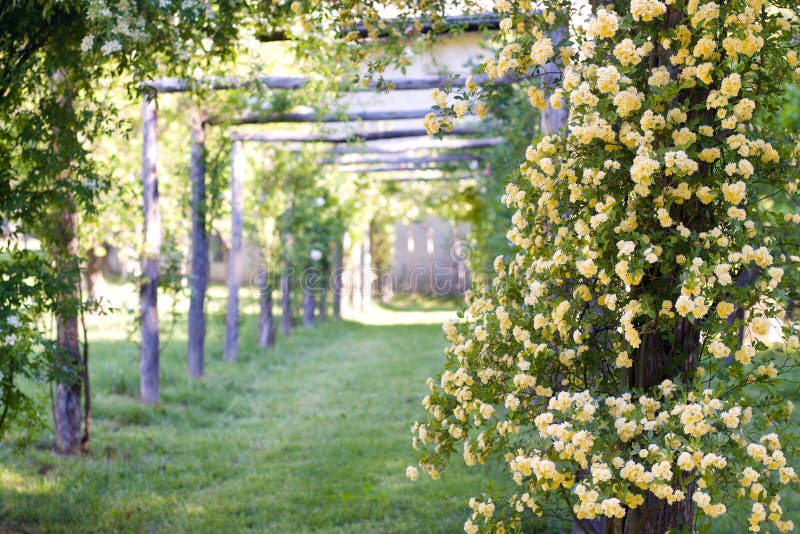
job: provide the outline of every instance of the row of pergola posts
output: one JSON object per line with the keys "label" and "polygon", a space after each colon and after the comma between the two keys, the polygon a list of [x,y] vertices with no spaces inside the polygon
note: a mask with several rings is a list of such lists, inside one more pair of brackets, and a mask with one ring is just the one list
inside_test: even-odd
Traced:
{"label": "row of pergola posts", "polygon": [[[193,85],[183,80],[165,79],[148,83],[143,105],[142,124],[143,131],[142,172],[144,220],[144,240],[142,250],[141,314],[140,395],[143,402],[149,404],[159,402],[159,322],[157,304],[161,240],[161,222],[158,191],[157,94],[187,91]],[[325,143],[344,148],[333,153],[343,154],[360,149],[352,146],[351,142],[421,137],[427,135],[422,128],[325,134],[304,134],[280,132],[233,132],[231,158],[231,243],[228,268],[228,293],[224,358],[231,362],[238,356],[239,320],[239,291],[242,280],[243,256],[243,186],[245,169],[243,151],[243,142],[282,143]],[[190,376],[200,378],[204,373],[205,315],[205,300],[208,281],[208,243],[206,209],[205,152],[205,127],[223,122],[197,113],[192,117],[190,173],[191,183],[191,253],[187,359]],[[229,124],[305,123],[421,119],[428,109],[404,111],[371,111],[319,117],[313,114],[247,114],[236,117]],[[449,157],[431,155],[427,161],[417,156],[365,159],[360,167],[345,169],[350,163],[333,159],[324,164],[359,173],[419,170],[424,163],[444,163],[465,160],[453,154]],[[464,80],[434,77],[430,78],[389,80],[397,90],[431,89],[450,83],[458,87]],[[256,80],[260,86],[278,89],[300,89],[308,82],[302,78],[275,78],[263,77]],[[494,139],[449,139],[454,149],[484,147],[498,142]],[[247,84],[234,79],[211,79],[203,82],[212,89],[221,90],[242,87]],[[333,313],[337,317],[341,310],[341,278],[332,287]],[[369,273],[369,250],[364,246],[356,258],[362,273]],[[369,281],[362,281],[355,277],[353,291],[369,299]],[[335,271],[340,278],[343,266],[343,250],[340,246],[335,259]],[[478,129],[466,127],[454,131],[453,136],[481,134]],[[367,167],[372,163],[385,163],[384,167]],[[360,87],[356,90],[370,90],[374,87]],[[282,277],[281,286],[289,282]],[[288,289],[281,292],[287,299]],[[398,182],[415,178],[402,178]]]}

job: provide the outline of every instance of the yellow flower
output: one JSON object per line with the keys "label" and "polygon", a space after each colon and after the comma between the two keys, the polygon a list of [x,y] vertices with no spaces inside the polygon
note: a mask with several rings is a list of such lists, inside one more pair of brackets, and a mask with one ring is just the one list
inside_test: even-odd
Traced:
{"label": "yellow flower", "polygon": [[630,11],[634,20],[648,22],[662,15],[666,12],[666,5],[658,0],[631,0],[630,7]]}
{"label": "yellow flower", "polygon": [[615,94],[619,91],[619,87],[618,83],[621,77],[621,75],[613,65],[609,66],[598,68],[596,73],[597,77],[597,87],[600,92],[607,94]]}
{"label": "yellow flower", "polygon": [[584,82],[574,91],[570,95],[570,102],[575,106],[586,105],[590,107],[596,106],[599,101],[598,97],[592,93],[591,89],[588,83]]}
{"label": "yellow flower", "polygon": [[693,51],[693,55],[698,58],[709,59],[713,54],[716,48],[716,42],[709,36],[705,36],[696,43]]}
{"label": "yellow flower", "polygon": [[408,466],[405,473],[407,478],[412,481],[414,481],[418,480],[419,474],[418,475],[418,470],[416,467],[412,466]]}
{"label": "yellow flower", "polygon": [[617,113],[624,118],[641,108],[641,106],[645,98],[645,95],[641,93],[634,87],[629,87],[629,88],[619,93],[614,97],[613,102],[617,109]]}
{"label": "yellow flower", "polygon": [[751,119],[756,106],[755,102],[748,98],[742,98],[734,107],[734,113],[739,121],[747,121]]}
{"label": "yellow flower", "polygon": [[722,301],[717,304],[717,315],[723,319],[727,319],[735,309],[735,306],[731,303],[724,301]]}
{"label": "yellow flower", "polygon": [[685,295],[681,295],[675,302],[675,307],[677,312],[680,316],[685,317],[694,310],[695,303],[691,298]]}
{"label": "yellow flower", "polygon": [[542,110],[546,109],[547,105],[544,92],[540,89],[534,86],[530,86],[527,91],[529,99],[531,105]]}
{"label": "yellow flower", "polygon": [[695,142],[697,138],[696,134],[687,128],[685,127],[679,130],[673,131],[672,135],[673,143],[677,146],[682,146],[689,145]]}
{"label": "yellow flower", "polygon": [[709,353],[713,355],[715,358],[720,359],[727,357],[730,353],[730,348],[722,342],[714,342],[709,344],[708,349]]}
{"label": "yellow flower", "polygon": [[733,73],[723,79],[721,83],[720,93],[728,98],[737,96],[742,86],[741,79],[740,75],[737,73]]}
{"label": "yellow flower", "polygon": [[530,54],[531,59],[535,65],[545,65],[554,55],[553,43],[551,39],[545,36],[544,38],[540,39],[532,46]]}
{"label": "yellow flower", "polygon": [[666,85],[670,82],[670,75],[669,70],[665,67],[662,66],[652,69],[650,77],[648,79],[648,84],[654,87],[662,87]]}
{"label": "yellow flower", "polygon": [[589,23],[586,34],[591,38],[599,38],[601,39],[613,37],[618,29],[618,17],[614,11],[602,7],[598,9],[597,16]]}
{"label": "yellow flower", "polygon": [[625,515],[625,509],[621,505],[619,499],[615,498],[610,498],[602,501],[600,506],[603,514],[608,517],[623,518]]}
{"label": "yellow flower", "polygon": [[435,104],[443,108],[446,106],[446,100],[447,96],[445,92],[437,88],[432,93],[432,98]]}
{"label": "yellow flower", "polygon": [[623,368],[628,368],[632,367],[633,363],[632,359],[627,355],[629,354],[625,351],[619,353],[614,364],[618,367]]}
{"label": "yellow flower", "polygon": [[720,158],[721,154],[719,148],[714,147],[708,148],[702,150],[698,155],[699,159],[706,162],[710,163]]}
{"label": "yellow flower", "polygon": [[464,116],[469,108],[469,103],[465,100],[458,100],[453,106],[453,112],[455,113],[456,117],[460,118]]}
{"label": "yellow flower", "polygon": [[641,62],[641,58],[632,39],[626,38],[614,47],[613,54],[623,66],[628,66],[635,65]]}
{"label": "yellow flower", "polygon": [[724,200],[736,206],[744,200],[746,193],[746,185],[742,180],[734,183],[722,183],[721,189]]}
{"label": "yellow flower", "polygon": [[436,114],[434,112],[430,112],[425,116],[423,120],[423,124],[428,135],[434,135],[439,132],[439,125]]}

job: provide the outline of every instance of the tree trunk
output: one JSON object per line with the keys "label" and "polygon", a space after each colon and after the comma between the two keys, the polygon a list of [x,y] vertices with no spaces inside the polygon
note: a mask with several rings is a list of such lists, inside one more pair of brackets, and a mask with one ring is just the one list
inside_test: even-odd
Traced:
{"label": "tree trunk", "polygon": [[694,532],[694,511],[692,498],[693,490],[691,485],[686,491],[686,498],[670,506],[663,500],[650,493],[646,494],[644,504],[633,510],[628,510],[624,522],[624,534],[663,534],[671,530],[679,532]]}
{"label": "tree trunk", "polygon": [[315,298],[312,288],[307,288],[303,295],[303,327],[310,328],[314,326]]}
{"label": "tree trunk", "polygon": [[192,116],[190,176],[191,184],[191,215],[192,219],[191,248],[190,302],[188,316],[188,339],[187,356],[189,375],[194,378],[202,378],[204,371],[204,345],[206,322],[204,306],[208,279],[208,246],[206,222],[206,195],[204,129],[203,118],[198,112]]}
{"label": "tree trunk", "polygon": [[161,235],[161,222],[159,202],[157,167],[157,109],[155,95],[147,94],[144,99],[142,123],[143,133],[143,170],[142,174],[143,190],[144,228],[144,243],[142,261],[143,282],[140,289],[141,311],[140,399],[145,404],[157,403],[160,397],[159,384],[159,322],[157,304],[157,293],[160,263]]}
{"label": "tree trunk", "polygon": [[333,294],[332,307],[333,317],[337,320],[341,318],[341,306],[343,289],[343,272],[344,268],[343,257],[343,253],[344,247],[343,242],[343,238],[340,238],[336,245],[334,264],[334,270],[331,279],[331,285]]}
{"label": "tree trunk", "polygon": [[273,305],[272,290],[271,286],[266,288],[261,288],[259,301],[260,305],[258,340],[259,346],[266,348],[272,348],[275,343],[275,331],[273,313]]}
{"label": "tree trunk", "polygon": [[82,449],[82,413],[81,409],[82,381],[86,376],[83,367],[79,342],[78,319],[78,312],[80,305],[80,272],[78,264],[79,251],[76,230],[76,216],[74,203],[71,198],[68,202],[69,207],[59,212],[54,229],[58,239],[55,245],[55,264],[59,274],[73,277],[70,293],[64,295],[56,318],[57,328],[57,346],[62,351],[60,363],[61,367],[70,371],[71,379],[61,381],[57,384],[53,406],[56,441],[56,451],[60,454],[78,454]]}
{"label": "tree trunk", "polygon": [[242,269],[243,202],[243,181],[244,165],[241,141],[234,141],[231,154],[231,244],[228,269],[228,295],[226,321],[226,331],[224,356],[227,361],[235,361],[238,355],[239,321],[239,291],[241,283]]}
{"label": "tree trunk", "polygon": [[292,325],[292,316],[291,297],[290,292],[291,288],[290,279],[290,272],[291,268],[287,266],[287,271],[282,274],[281,279],[281,304],[282,308],[281,327],[281,333],[286,336],[291,335]]}
{"label": "tree trunk", "polygon": [[[658,385],[665,379],[688,379],[695,369],[700,347],[700,333],[688,319],[683,319],[671,333],[666,334],[669,339],[664,339],[657,333],[645,333],[633,357],[633,365],[628,377],[631,387],[640,388],[646,391]],[[694,525],[693,490],[689,488],[684,499],[671,505],[649,493],[645,494],[645,503],[636,509],[628,510],[625,520],[624,534],[661,534],[671,529],[682,531],[685,527],[692,531]],[[675,359],[684,356],[683,361]]]}

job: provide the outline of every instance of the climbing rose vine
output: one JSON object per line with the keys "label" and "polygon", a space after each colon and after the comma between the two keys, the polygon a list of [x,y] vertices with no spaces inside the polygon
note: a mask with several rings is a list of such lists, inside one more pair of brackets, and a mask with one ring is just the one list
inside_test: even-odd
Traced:
{"label": "climbing rose vine", "polygon": [[[795,132],[779,132],[770,126],[786,81],[799,79],[797,2],[756,0],[723,2],[639,0],[592,6],[547,0],[537,4],[500,0],[494,5],[501,18],[499,52],[482,66],[488,80],[513,79],[538,108],[569,106],[569,121],[562,134],[544,136],[528,148],[517,174],[511,178],[502,201],[516,210],[506,237],[516,248],[508,258],[497,257],[493,283],[467,295],[468,306],[458,320],[444,325],[449,342],[445,367],[422,402],[427,415],[411,427],[421,469],[436,479],[453,453],[462,454],[467,466],[502,457],[515,490],[471,499],[467,533],[518,528],[527,517],[562,510],[579,520],[601,518],[617,532],[642,532],[654,513],[665,529],[691,527],[698,517],[733,516],[743,530],[794,529],[782,511],[781,494],[797,489],[790,402],[781,397],[781,386],[798,364],[798,330],[786,316],[787,303],[797,299],[800,268],[798,198],[800,145]],[[430,134],[449,129],[460,116],[486,114],[481,87],[470,79],[463,90],[436,91],[437,109],[424,120]],[[417,467],[408,467],[407,476],[417,479]]]}

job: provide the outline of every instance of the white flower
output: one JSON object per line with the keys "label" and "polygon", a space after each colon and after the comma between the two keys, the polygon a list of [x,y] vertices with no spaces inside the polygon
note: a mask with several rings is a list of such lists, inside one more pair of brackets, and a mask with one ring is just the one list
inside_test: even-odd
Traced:
{"label": "white flower", "polygon": [[323,255],[322,251],[321,251],[317,249],[312,249],[310,253],[310,258],[314,261],[318,261],[322,259]]}
{"label": "white flower", "polygon": [[321,207],[325,205],[325,199],[322,197],[316,197],[314,200],[314,202],[317,207]]}
{"label": "white flower", "polygon": [[5,336],[4,341],[4,345],[9,346],[16,344],[17,338],[16,334],[12,334]]}
{"label": "white flower", "polygon": [[21,322],[16,315],[11,315],[7,317],[7,324],[11,326],[16,328],[20,327],[22,323]]}
{"label": "white flower", "polygon": [[112,40],[105,43],[101,48],[102,54],[106,56],[118,51],[121,51],[122,47],[118,40]]}
{"label": "white flower", "polygon": [[0,234],[5,237],[7,237],[17,233],[18,229],[18,223],[14,221],[3,220],[0,224]]}
{"label": "white flower", "polygon": [[94,36],[91,34],[87,34],[82,40],[80,46],[82,53],[85,53],[92,49],[94,42]]}

